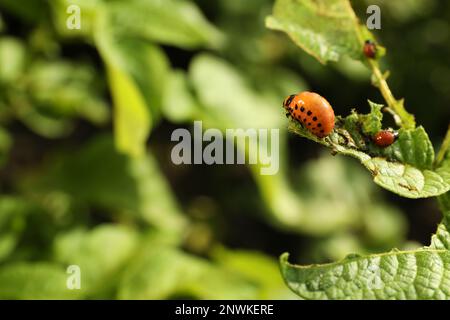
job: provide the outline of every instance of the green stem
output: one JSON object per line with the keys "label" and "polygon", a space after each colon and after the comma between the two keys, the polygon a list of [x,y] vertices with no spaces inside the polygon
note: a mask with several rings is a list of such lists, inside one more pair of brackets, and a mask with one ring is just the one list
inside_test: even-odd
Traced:
{"label": "green stem", "polygon": [[[409,129],[415,129],[415,120],[413,115],[407,112],[403,105],[403,100],[396,100],[391,91],[379,67],[378,61],[373,59],[367,58],[368,62],[371,68],[373,74],[377,81],[377,86],[380,90],[383,97],[391,110],[395,112],[399,116],[394,120],[400,119],[401,123],[400,122],[401,127]],[[361,48],[363,47],[366,39],[362,33],[361,25],[351,5],[350,1],[346,1],[347,8],[349,13],[352,17],[352,20],[354,24],[357,37],[359,42],[360,42]]]}
{"label": "green stem", "polygon": [[435,160],[435,167],[438,167],[439,165],[445,157],[445,156],[450,150],[450,124],[449,126],[446,135],[439,151]]}
{"label": "green stem", "polygon": [[377,82],[377,86],[379,89],[390,110],[394,111],[400,121],[400,125],[405,128],[411,129],[415,129],[415,120],[413,115],[407,112],[403,105],[403,101],[395,99],[380,69],[377,61],[369,58],[368,61],[371,68],[372,72],[375,77]]}
{"label": "green stem", "polygon": [[391,109],[395,110],[395,106],[397,103],[397,101],[393,95],[390,89],[379,68],[378,62],[372,59],[368,59],[373,73],[377,80],[378,87],[380,90],[383,97]]}

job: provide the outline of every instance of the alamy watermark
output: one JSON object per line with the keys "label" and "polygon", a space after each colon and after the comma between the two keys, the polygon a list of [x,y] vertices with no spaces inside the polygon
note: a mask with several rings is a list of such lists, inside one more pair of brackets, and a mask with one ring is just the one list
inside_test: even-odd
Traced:
{"label": "alamy watermark", "polygon": [[69,265],[67,268],[66,272],[68,275],[66,282],[66,287],[70,290],[77,290],[81,289],[81,270],[79,266],[77,265]]}
{"label": "alamy watermark", "polygon": [[367,18],[366,23],[366,25],[369,30],[380,29],[381,29],[381,10],[379,6],[377,5],[369,5],[367,8],[366,13],[371,15]]}
{"label": "alamy watermark", "polygon": [[78,5],[72,4],[67,7],[66,12],[69,15],[66,20],[66,27],[70,30],[75,30],[73,29],[80,30],[81,28],[81,9]]}
{"label": "alamy watermark", "polygon": [[[273,175],[277,173],[279,169],[279,129],[244,129],[240,128],[236,129],[225,129],[225,137],[220,129],[210,128],[203,132],[202,126],[202,121],[194,121],[193,137],[188,129],[180,128],[174,130],[171,136],[171,141],[179,142],[172,148],[171,157],[172,162],[177,165],[184,164],[205,164],[209,165],[218,164],[246,164],[260,165],[260,175]],[[203,142],[209,142],[204,146]]]}

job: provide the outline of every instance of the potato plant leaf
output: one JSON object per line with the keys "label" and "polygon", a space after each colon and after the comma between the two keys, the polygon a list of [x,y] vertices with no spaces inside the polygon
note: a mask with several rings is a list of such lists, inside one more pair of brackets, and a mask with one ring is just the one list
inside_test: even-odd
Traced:
{"label": "potato plant leaf", "polygon": [[325,139],[320,139],[313,135],[294,120],[290,120],[289,129],[295,133],[324,145],[332,149],[334,153],[351,156],[357,159],[371,172],[374,182],[380,186],[392,192],[408,198],[422,198],[438,196],[450,190],[450,172],[440,169],[432,170],[432,165],[434,158],[434,150],[424,129],[420,127],[413,129],[401,129],[398,140],[390,146],[384,149],[378,147],[366,136],[359,131],[360,115],[353,113],[346,118],[338,120],[338,127]]}
{"label": "potato plant leaf", "polygon": [[117,149],[123,152],[136,157],[141,156],[145,153],[145,144],[151,128],[151,117],[144,99],[136,84],[130,76],[110,63],[107,65],[109,81],[115,107],[114,116],[114,122],[115,140]]}
{"label": "potato plant leaf", "polygon": [[[430,247],[437,249],[443,249],[450,250],[450,191],[438,197],[439,206],[443,215],[443,220],[439,225],[436,232],[432,238]],[[446,156],[441,165],[438,169],[441,172],[450,173],[450,151],[447,151]]]}
{"label": "potato plant leaf", "polygon": [[413,251],[402,251],[394,250],[390,252],[368,256],[351,256],[341,261],[324,265],[296,266],[288,262],[288,254],[283,254],[280,258],[282,274],[288,286],[300,296],[306,299],[450,299],[450,254],[449,250],[421,249]]}
{"label": "potato plant leaf", "polygon": [[253,299],[257,297],[258,288],[255,284],[243,277],[198,257],[185,253],[172,247],[156,246],[150,242],[144,244],[140,252],[129,266],[125,269],[119,285],[118,294],[118,299],[165,299],[179,295],[201,299]]}
{"label": "potato plant leaf", "polygon": [[103,292],[110,287],[110,280],[117,276],[119,271],[131,257],[138,244],[138,240],[137,235],[133,229],[111,224],[104,224],[89,231],[78,229],[63,234],[57,237],[54,244],[54,251],[56,260],[67,265],[78,265],[82,271],[83,279],[82,293],[91,297],[99,292]]}
{"label": "potato plant leaf", "polygon": [[163,93],[165,89],[170,71],[169,61],[164,52],[158,47],[140,38],[125,36],[120,28],[114,25],[113,13],[111,7],[98,17],[94,35],[95,44],[107,68],[110,87],[115,107],[114,118],[116,147],[121,151],[133,156],[142,155],[145,151],[145,144],[152,128],[159,119]]}
{"label": "potato plant leaf", "polygon": [[121,27],[119,31],[123,34],[130,35],[150,41],[163,44],[189,49],[205,46],[212,47],[219,47],[223,40],[223,35],[212,25],[208,22],[195,4],[190,1],[182,0],[132,0],[124,2],[110,2],[107,7],[112,25]]}
{"label": "potato plant leaf", "polygon": [[367,135],[373,135],[380,131],[382,128],[382,120],[383,116],[381,110],[383,106],[384,105],[377,104],[370,101],[368,101],[371,108],[371,112],[369,114],[361,116],[362,130],[363,133]]}
{"label": "potato plant leaf", "polygon": [[[389,102],[389,107],[393,108],[399,117],[402,127],[410,129],[415,128],[415,121],[414,116],[406,111],[403,105],[403,100],[396,100],[385,86],[380,83],[380,79],[385,77],[378,68],[378,63],[374,60],[367,59],[363,53],[364,42],[368,40],[377,43],[371,33],[364,25],[360,23],[348,0],[276,0],[272,15],[266,18],[266,27],[285,32],[298,46],[324,64],[328,61],[337,61],[346,56],[359,61],[371,68],[377,79],[373,83],[383,91]],[[376,60],[384,54],[384,49],[380,46],[380,52],[376,56]]]}
{"label": "potato plant leaf", "polygon": [[[443,219],[431,241],[430,246],[410,251],[393,250],[389,252],[365,256],[349,255],[344,259],[334,263],[319,265],[300,266],[289,263],[287,252],[280,257],[281,271],[287,285],[296,293],[303,298],[308,299],[443,299],[448,300],[450,296],[450,234],[449,230],[450,208],[450,191],[438,197],[443,214]],[[441,175],[447,175],[447,182],[450,171],[450,151],[446,156],[438,170]]]}
{"label": "potato plant leaf", "polygon": [[[363,60],[362,47],[362,41],[374,38],[365,28],[358,28],[356,17],[348,0],[276,0],[273,10],[273,14],[266,19],[266,26],[271,29],[282,31],[288,34],[291,39],[301,48],[322,63],[329,61],[338,61],[342,56],[347,55],[356,60]],[[361,37],[364,31],[364,40]]]}
{"label": "potato plant leaf", "polygon": [[65,268],[57,264],[45,262],[14,262],[0,267],[0,299],[60,299],[75,299],[80,297],[80,290],[68,290],[67,285],[67,274]]}

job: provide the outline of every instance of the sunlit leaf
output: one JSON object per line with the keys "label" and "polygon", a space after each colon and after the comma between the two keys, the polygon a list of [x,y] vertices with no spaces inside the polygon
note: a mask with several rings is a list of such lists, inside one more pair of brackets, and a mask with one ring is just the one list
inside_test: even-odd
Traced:
{"label": "sunlit leaf", "polygon": [[[432,236],[430,248],[450,250],[450,191],[438,197],[440,207],[443,217],[442,222],[438,226],[436,233]],[[438,170],[446,173],[450,173],[450,150],[448,150]]]}
{"label": "sunlit leaf", "polygon": [[214,259],[217,263],[225,268],[238,274],[255,283],[259,287],[258,299],[296,299],[295,295],[286,290],[283,281],[279,272],[279,268],[275,259],[256,251],[234,250],[228,250],[224,248],[218,248],[213,252]]}
{"label": "sunlit leaf", "polygon": [[130,258],[134,252],[138,243],[138,238],[136,233],[131,229],[125,227],[112,225],[102,225],[90,231],[78,230],[68,232],[58,237],[55,241],[55,254],[56,260],[67,265],[75,265],[79,267],[82,275],[81,282],[81,287],[83,294],[91,296],[99,292],[103,292],[114,286],[109,282],[115,277],[117,277],[120,270]]}
{"label": "sunlit leaf", "polygon": [[95,42],[107,67],[110,86],[115,106],[114,122],[115,126],[115,138],[118,149],[131,155],[138,156],[144,153],[146,141],[154,124],[158,122],[161,111],[163,96],[170,73],[169,62],[163,51],[157,47],[141,39],[126,37],[117,33],[113,26],[109,25],[109,20],[103,19],[99,23],[95,33]]}
{"label": "sunlit leaf", "polygon": [[[348,0],[321,0],[317,1],[309,0],[276,0],[273,10],[273,14],[266,19],[266,26],[272,29],[286,32],[295,43],[322,63],[329,61],[338,61],[344,55],[348,55],[354,59],[362,60],[363,56],[362,51],[362,44],[365,39],[362,39],[355,15]],[[367,31],[367,39],[372,39],[370,35]]]}
{"label": "sunlit leaf", "polygon": [[[190,90],[188,79],[186,74],[180,70],[171,74],[168,84],[164,93],[163,103],[163,107],[162,111],[168,119],[174,122],[189,122],[201,118],[200,111],[200,103],[195,98]],[[176,92],[176,98],[174,95]]]}
{"label": "sunlit leaf", "polygon": [[19,40],[15,38],[9,37],[2,37],[0,40],[0,62],[1,66],[0,71],[0,82],[6,84],[15,81],[23,72],[25,67],[25,63],[26,55],[24,43]]}
{"label": "sunlit leaf", "polygon": [[[92,35],[96,27],[97,19],[99,13],[106,10],[104,6],[104,0],[54,0],[49,2],[53,15],[53,19],[55,27],[59,34],[65,37],[73,38],[74,37],[83,37],[90,38]],[[79,21],[79,28],[75,27]]]}
{"label": "sunlit leaf", "polygon": [[173,248],[161,246],[155,247],[150,243],[133,262],[125,272],[119,288],[118,299],[163,299],[177,296],[204,299],[251,299],[257,296],[257,287],[246,279],[219,267],[203,259],[184,253]]}
{"label": "sunlit leaf", "polygon": [[223,35],[212,25],[206,20],[201,12],[193,2],[182,0],[133,0],[124,2],[109,2],[106,9],[110,26],[116,26],[118,32],[127,36],[143,38],[159,43],[177,46],[184,48],[194,48],[202,46],[209,46],[216,47],[221,44]]}
{"label": "sunlit leaf", "polygon": [[[423,198],[437,196],[450,190],[450,177],[448,173],[442,170],[431,170],[431,165],[434,159],[434,150],[422,126],[412,130],[401,129],[399,140],[385,150],[379,150],[371,141],[364,152],[357,148],[359,136],[352,135],[352,128],[346,123],[342,129],[333,131],[328,139],[319,139],[300,125],[297,121],[291,120],[289,124],[290,130],[302,136],[331,148],[333,152],[354,157],[360,161],[372,174],[374,182],[387,190],[408,198]],[[349,137],[356,141],[349,143]]]}
{"label": "sunlit leaf", "polygon": [[141,156],[145,153],[145,149],[146,141],[151,129],[151,115],[148,109],[142,94],[133,80],[130,75],[112,65],[107,65],[108,71],[108,76],[115,106],[114,115],[114,121],[115,141],[117,149],[125,153],[136,157]]}
{"label": "sunlit leaf", "polygon": [[299,266],[288,263],[288,254],[283,254],[280,259],[282,273],[287,285],[300,296],[306,299],[434,299],[447,300],[450,296],[450,284],[446,281],[450,276],[450,252],[446,250],[421,249],[413,251],[400,251],[396,250],[386,253],[368,256],[352,256],[338,262],[321,265]]}
{"label": "sunlit leaf", "polygon": [[78,290],[70,290],[67,286],[67,279],[68,275],[62,266],[55,264],[40,262],[30,263],[21,262],[4,265],[0,268],[0,297],[4,299],[72,299],[79,297],[80,293]]}

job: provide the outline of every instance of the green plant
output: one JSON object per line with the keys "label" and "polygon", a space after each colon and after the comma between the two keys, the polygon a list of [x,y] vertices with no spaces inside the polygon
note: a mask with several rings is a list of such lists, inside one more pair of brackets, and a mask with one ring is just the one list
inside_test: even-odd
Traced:
{"label": "green plant", "polygon": [[[276,0],[272,16],[267,17],[266,24],[269,28],[285,32],[299,46],[322,63],[339,60],[346,55],[361,62],[371,69],[373,83],[380,91],[386,103],[385,107],[369,101],[371,109],[370,114],[361,114],[354,110],[347,117],[337,116],[335,130],[326,139],[319,139],[291,119],[289,129],[295,133],[328,147],[335,153],[351,156],[359,160],[371,173],[376,184],[403,197],[412,198],[438,197],[444,218],[432,240],[430,246],[410,251],[402,251],[395,249],[390,252],[366,256],[350,255],[338,262],[322,265],[298,266],[289,263],[287,253],[280,257],[281,270],[286,283],[298,295],[307,299],[343,299],[347,298],[366,299],[448,299],[450,295],[450,286],[447,280],[450,275],[449,263],[450,259],[450,227],[448,223],[450,211],[450,141],[450,128],[437,156],[424,128],[416,125],[414,116],[406,111],[403,99],[399,100],[394,97],[386,81],[388,73],[382,73],[379,65],[384,49],[375,59],[365,58],[362,50],[365,40],[376,41],[374,37],[358,20],[348,0],[313,1],[309,0]],[[395,123],[399,128],[399,139],[395,144],[383,149],[366,142],[363,136],[372,135],[382,127],[383,115],[381,109],[392,116]]]}
{"label": "green plant", "polygon": [[[264,27],[264,17],[271,12],[273,0],[230,1],[224,0],[0,0],[0,298],[29,299],[165,299],[179,297],[201,299],[294,299],[299,297],[282,282],[277,256],[286,248],[301,261],[327,262],[344,258],[348,252],[379,253],[395,247],[405,251],[415,247],[427,226],[410,225],[410,216],[417,213],[416,206],[384,196],[386,192],[371,181],[370,174],[356,161],[347,157],[332,157],[317,143],[299,144],[288,133],[280,104],[281,97],[317,86],[316,78],[328,98],[358,101],[359,96],[369,97],[368,69],[343,55],[339,63],[322,66],[281,35]],[[259,165],[213,166],[176,166],[170,161],[171,133],[177,127],[191,128],[192,122],[201,120],[204,128],[276,128],[280,130],[280,171],[274,176],[261,176]],[[415,112],[433,139],[447,115],[446,110],[437,109],[437,101],[445,97],[450,101],[446,71],[446,49],[450,48],[444,38],[432,37],[434,45],[440,40],[444,50],[430,51],[430,68],[440,70],[434,78],[440,93],[430,96],[430,105]],[[419,22],[422,11],[435,28],[443,28],[435,19],[448,19],[449,9],[433,6],[434,0],[408,0],[408,10],[398,11],[398,2],[378,0],[391,18],[404,28],[410,27],[405,21]],[[365,131],[380,128],[380,107],[372,103],[372,112],[365,116],[356,114],[346,120],[350,124],[363,120]],[[392,65],[393,74],[410,80],[409,65],[421,51],[399,58]],[[410,51],[418,50],[417,41],[426,43],[429,30],[427,25],[414,34],[414,39],[404,38],[398,45]],[[81,29],[67,29],[68,5],[78,5],[81,11]],[[68,266],[80,266],[81,290],[68,290]],[[420,164],[419,173],[429,170],[430,152],[422,159],[413,153],[403,160]],[[349,152],[360,151],[370,157],[381,150],[357,150],[339,140],[334,146]],[[405,85],[401,89],[408,95],[408,108],[414,106],[416,86]],[[445,242],[446,230],[443,224],[435,241]],[[347,83],[347,90],[334,90],[342,82]],[[394,28],[386,28],[393,39],[397,33]],[[416,81],[425,79],[428,71],[423,71]],[[247,152],[245,144],[237,144],[241,152]],[[421,138],[426,132],[419,130],[414,136]],[[343,106],[333,105],[340,115]],[[435,159],[445,159],[442,150]]]}

